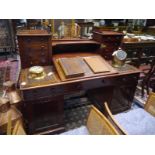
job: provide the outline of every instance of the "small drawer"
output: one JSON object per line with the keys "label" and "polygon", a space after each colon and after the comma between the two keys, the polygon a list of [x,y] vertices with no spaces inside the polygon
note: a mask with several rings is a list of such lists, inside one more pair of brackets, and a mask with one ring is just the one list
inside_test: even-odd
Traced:
{"label": "small drawer", "polygon": [[24,100],[33,100],[45,98],[55,97],[63,94],[63,88],[61,87],[49,87],[45,88],[41,88],[28,90],[23,91],[23,94]]}
{"label": "small drawer", "polygon": [[103,38],[102,38],[104,42],[121,42],[122,37],[120,36],[103,36]]}
{"label": "small drawer", "polygon": [[49,39],[49,37],[45,37],[35,36],[31,37],[29,36],[27,37],[23,37],[23,41],[29,43],[34,42],[32,41],[37,42],[47,42]]}
{"label": "small drawer", "polygon": [[77,83],[75,84],[68,84],[64,86],[64,93],[66,94],[72,92],[74,92],[82,90],[82,88],[83,88],[81,83]]}
{"label": "small drawer", "polygon": [[116,77],[117,78],[113,79],[113,83],[117,85],[129,85],[133,84],[131,85],[137,84],[139,76],[137,75],[130,75],[126,76]]}

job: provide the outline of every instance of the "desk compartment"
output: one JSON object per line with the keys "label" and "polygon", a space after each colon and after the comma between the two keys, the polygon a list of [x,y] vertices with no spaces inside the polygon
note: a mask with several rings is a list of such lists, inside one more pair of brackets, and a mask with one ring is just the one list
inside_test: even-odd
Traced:
{"label": "desk compartment", "polygon": [[41,132],[46,130],[50,130],[54,129],[55,130],[63,125],[64,113],[64,103],[63,96],[56,96],[58,97],[49,98],[38,100],[26,102],[24,102],[24,116],[28,134],[31,134]]}
{"label": "desk compartment", "polygon": [[119,113],[124,111],[130,109],[132,104],[138,80],[139,74],[133,74],[129,75],[126,75],[113,78],[109,78],[105,80],[105,84],[106,83],[108,84],[100,87],[102,88],[97,88],[93,90],[88,91],[88,95],[92,101],[93,104],[96,105],[102,112],[104,109],[104,105],[103,107],[104,102],[107,102],[109,105],[109,107],[113,114]]}
{"label": "desk compartment", "polygon": [[28,90],[24,90],[23,92],[23,96],[24,100],[30,101],[28,100],[34,100],[44,98],[54,97],[60,95],[64,93],[63,87],[59,86],[55,86],[57,87],[49,87],[39,88]]}
{"label": "desk compartment", "polygon": [[66,94],[79,91],[83,90],[83,86],[82,83],[78,82],[80,83],[75,83],[67,84],[63,86],[64,92],[64,94]]}

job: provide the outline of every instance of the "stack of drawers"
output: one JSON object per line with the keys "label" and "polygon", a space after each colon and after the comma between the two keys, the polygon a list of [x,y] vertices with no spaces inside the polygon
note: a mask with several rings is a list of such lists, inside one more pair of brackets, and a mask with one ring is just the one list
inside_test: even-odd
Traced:
{"label": "stack of drawers", "polygon": [[45,31],[43,30],[24,30],[17,33],[18,39],[19,50],[21,59],[21,64],[22,68],[29,68],[29,67],[37,65],[46,66],[51,64],[51,58],[52,54],[51,45],[51,35]]}
{"label": "stack of drawers", "polygon": [[102,46],[101,55],[105,57],[104,58],[108,60],[112,58],[112,53],[119,48],[120,45],[122,41],[124,35],[121,33],[110,31],[103,31],[97,32],[98,31],[94,32],[93,33],[93,39],[98,42],[102,44]]}

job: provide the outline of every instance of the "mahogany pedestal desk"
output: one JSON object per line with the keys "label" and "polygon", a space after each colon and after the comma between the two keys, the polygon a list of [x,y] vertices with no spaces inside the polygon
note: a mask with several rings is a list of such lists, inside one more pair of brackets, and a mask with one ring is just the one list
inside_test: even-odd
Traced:
{"label": "mahogany pedestal desk", "polygon": [[[48,134],[59,133],[64,131],[64,123],[63,119],[64,115],[64,96],[73,92],[83,90],[87,92],[89,97],[91,93],[91,98],[93,102],[98,108],[102,110],[104,101],[107,101],[111,110],[113,114],[121,112],[130,108],[132,103],[137,83],[139,76],[139,70],[129,65],[125,65],[123,68],[116,70],[119,71],[115,74],[111,74],[107,75],[101,74],[98,76],[79,78],[73,80],[61,81],[56,70],[53,66],[46,66],[45,69],[47,74],[52,71],[54,73],[48,78],[38,83],[32,81],[27,79],[28,69],[22,69],[19,81],[20,89],[23,95],[24,117],[27,128],[28,134]],[[53,60],[57,57],[61,55],[54,55]],[[27,83],[26,85],[21,85],[23,81]],[[80,55],[79,52],[75,54]]]}

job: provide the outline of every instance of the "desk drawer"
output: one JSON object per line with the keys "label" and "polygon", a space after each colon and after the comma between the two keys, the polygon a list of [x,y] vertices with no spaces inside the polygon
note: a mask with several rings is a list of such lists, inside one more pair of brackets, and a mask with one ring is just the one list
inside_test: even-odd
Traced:
{"label": "desk drawer", "polygon": [[55,87],[41,88],[36,89],[26,90],[23,91],[23,96],[24,100],[28,101],[29,100],[35,100],[44,98],[48,98],[57,96],[63,94],[63,88],[61,87],[57,87],[59,86]]}
{"label": "desk drawer", "polygon": [[139,74],[134,74],[136,75],[130,75],[118,77],[116,77],[112,79],[111,78],[111,82],[115,85],[132,85],[130,84],[134,85],[137,84],[139,76]]}
{"label": "desk drawer", "polygon": [[25,44],[25,45],[29,46],[30,44],[33,45],[38,44],[47,43],[49,39],[49,37],[42,37],[38,36],[40,37],[36,37],[32,36],[34,37],[24,37],[22,38]]}
{"label": "desk drawer", "polygon": [[83,89],[82,83],[74,83],[70,84],[64,85],[64,94],[67,94],[73,92],[79,91]]}
{"label": "desk drawer", "polygon": [[102,41],[105,42],[121,42],[122,36],[102,36]]}

